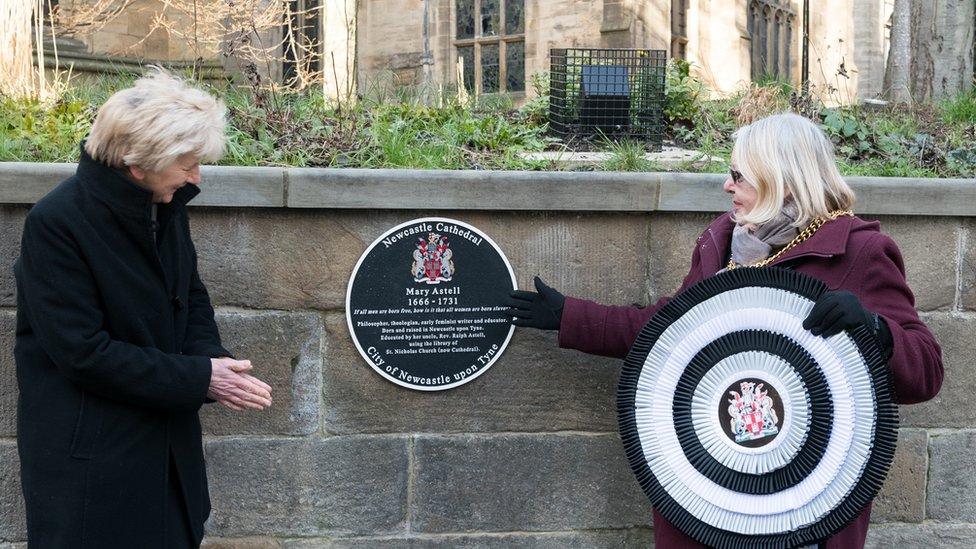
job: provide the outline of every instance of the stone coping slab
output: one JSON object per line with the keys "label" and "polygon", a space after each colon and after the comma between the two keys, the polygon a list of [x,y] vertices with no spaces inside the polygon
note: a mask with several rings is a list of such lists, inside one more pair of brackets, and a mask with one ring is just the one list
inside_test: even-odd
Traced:
{"label": "stone coping slab", "polygon": [[[249,207],[280,207],[284,205],[284,172],[283,168],[259,167],[203,166],[202,173],[204,191],[191,204],[198,206]],[[0,204],[33,204],[61,182],[74,174],[76,170],[76,163],[44,163],[0,162]]]}
{"label": "stone coping slab", "polygon": [[[614,157],[614,153],[608,152],[552,151],[542,151],[540,152],[524,152],[517,155],[523,159],[550,162],[560,169],[570,169],[598,167],[609,161]],[[693,166],[697,168],[699,163],[710,162],[725,162],[722,158],[715,156],[709,156],[697,151],[666,145],[659,151],[644,153],[643,158],[659,168],[674,168],[679,170],[683,167]]]}
{"label": "stone coping slab", "polygon": [[[206,166],[202,169],[205,192],[193,202],[194,206],[347,209],[498,210],[521,211],[720,212],[728,208],[728,199],[721,187],[726,175],[664,172],[581,172],[310,168]],[[976,216],[976,179],[935,179],[852,177],[847,179],[859,197],[856,210],[859,214],[891,215]],[[75,164],[0,162],[0,204],[33,204],[57,184],[74,173]]]}

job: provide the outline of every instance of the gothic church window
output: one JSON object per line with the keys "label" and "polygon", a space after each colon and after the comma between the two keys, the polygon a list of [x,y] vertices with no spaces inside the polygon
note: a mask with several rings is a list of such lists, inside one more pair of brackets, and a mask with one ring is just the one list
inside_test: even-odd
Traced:
{"label": "gothic church window", "polygon": [[525,90],[525,29],[524,0],[455,0],[455,34],[454,45],[456,52],[455,58],[463,64],[463,84],[471,92],[485,93],[508,92],[521,92]]}
{"label": "gothic church window", "polygon": [[796,19],[796,12],[789,0],[750,0],[748,4],[747,19],[747,30],[751,38],[751,80],[756,81],[771,79],[790,81],[792,71],[792,65],[794,27]]}

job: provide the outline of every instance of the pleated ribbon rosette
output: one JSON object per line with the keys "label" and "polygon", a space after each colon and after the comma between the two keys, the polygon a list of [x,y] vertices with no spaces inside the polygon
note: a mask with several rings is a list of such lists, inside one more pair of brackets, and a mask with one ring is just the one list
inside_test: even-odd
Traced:
{"label": "pleated ribbon rosette", "polygon": [[654,507],[685,534],[713,548],[789,548],[815,543],[834,534],[859,515],[880,490],[892,462],[897,439],[898,417],[892,394],[891,376],[873,334],[861,327],[825,339],[802,328],[802,322],[826,287],[822,282],[802,274],[778,268],[743,268],[715,275],[677,295],[645,325],[625,361],[618,389],[618,416],[620,432],[632,470]]}

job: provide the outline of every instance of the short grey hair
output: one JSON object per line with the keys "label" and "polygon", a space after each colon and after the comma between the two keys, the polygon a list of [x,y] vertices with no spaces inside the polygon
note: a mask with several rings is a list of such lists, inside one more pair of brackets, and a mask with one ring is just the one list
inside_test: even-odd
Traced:
{"label": "short grey hair", "polygon": [[200,89],[190,86],[182,79],[157,66],[150,66],[149,73],[136,81],[132,87],[116,92],[101,106],[85,144],[85,150],[93,159],[113,167],[122,168],[135,165],[150,171],[159,171],[171,165],[182,155],[192,154],[202,161],[215,161],[223,155],[225,144],[226,107],[223,102]]}

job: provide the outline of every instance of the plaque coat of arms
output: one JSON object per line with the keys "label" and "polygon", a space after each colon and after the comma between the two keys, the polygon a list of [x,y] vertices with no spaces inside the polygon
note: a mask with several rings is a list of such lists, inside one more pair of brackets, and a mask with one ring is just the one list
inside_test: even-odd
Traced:
{"label": "plaque coat of arms", "polygon": [[449,247],[448,237],[431,232],[426,239],[420,237],[413,253],[412,273],[416,282],[424,282],[428,284],[436,284],[450,281],[454,273],[453,252]]}

